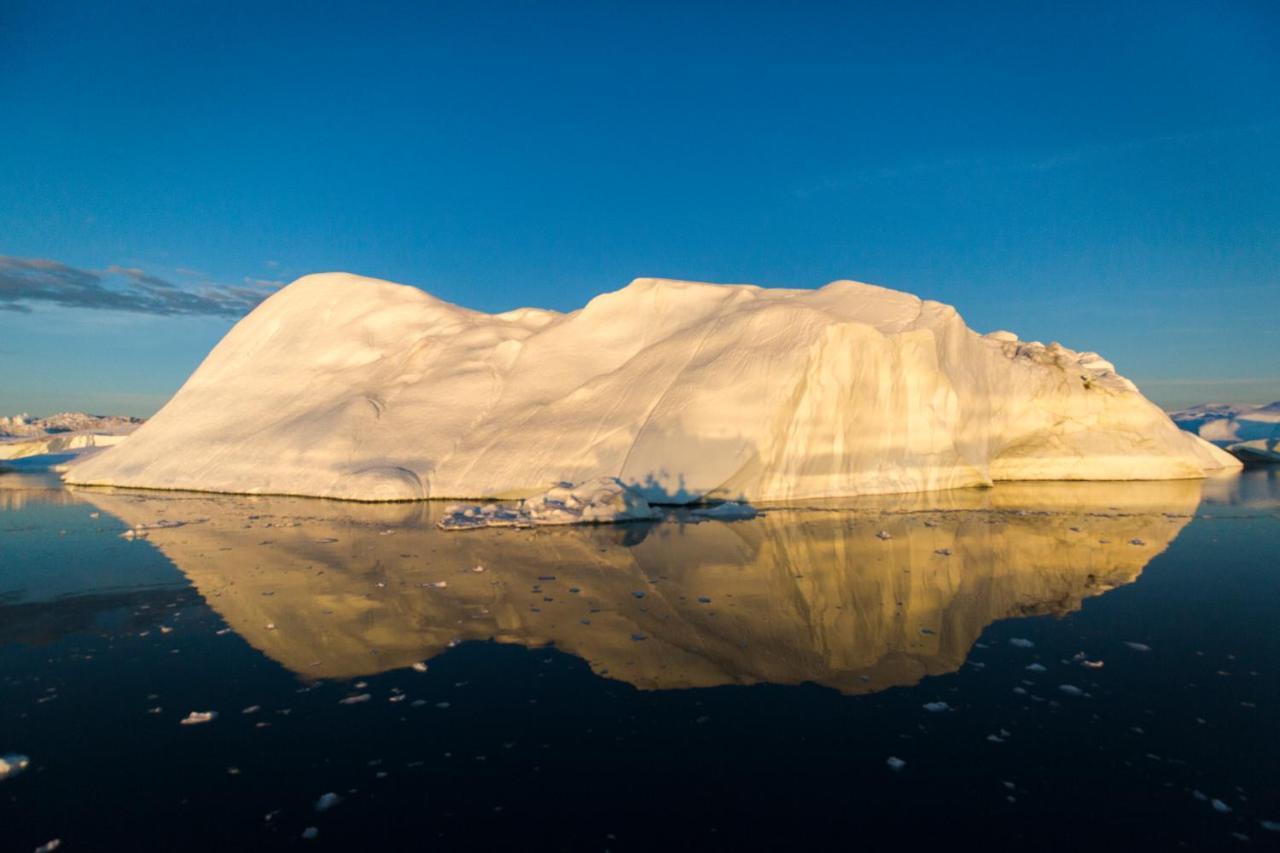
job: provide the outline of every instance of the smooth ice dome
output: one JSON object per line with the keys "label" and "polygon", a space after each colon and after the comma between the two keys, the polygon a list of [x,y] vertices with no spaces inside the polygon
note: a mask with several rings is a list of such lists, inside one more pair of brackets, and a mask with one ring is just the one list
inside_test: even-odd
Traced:
{"label": "smooth ice dome", "polygon": [[305,276],[272,296],[234,327],[165,407],[124,442],[74,466],[67,478],[72,483],[249,493],[276,493],[378,501],[432,498],[517,498],[540,494],[556,484],[616,477],[652,503],[684,503],[704,498],[761,501],[950,489],[1008,480],[1190,479],[1238,462],[1175,424],[1098,355],[1018,340],[1012,333],[976,334],[952,307],[872,285],[840,280],[814,291],[641,279],[567,314],[529,308],[491,315],[448,304],[418,289],[346,274]]}

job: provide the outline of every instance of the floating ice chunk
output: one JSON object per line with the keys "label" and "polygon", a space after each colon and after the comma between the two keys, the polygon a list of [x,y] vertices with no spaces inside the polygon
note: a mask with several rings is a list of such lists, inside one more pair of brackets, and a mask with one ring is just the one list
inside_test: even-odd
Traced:
{"label": "floating ice chunk", "polygon": [[243,709],[241,713],[246,715],[255,713],[262,709],[260,705],[250,705]]}
{"label": "floating ice chunk", "polygon": [[1147,652],[1151,651],[1151,647],[1143,643],[1130,641],[1125,641],[1125,645],[1129,647],[1130,649],[1141,652]]}
{"label": "floating ice chunk", "polygon": [[922,707],[927,711],[936,713],[951,710],[951,706],[944,701],[935,701],[933,702],[925,703]]}
{"label": "floating ice chunk", "polygon": [[180,725],[195,725],[207,723],[213,721],[217,716],[217,711],[193,711],[180,721]]}
{"label": "floating ice chunk", "polygon": [[1274,832],[1280,832],[1280,821],[1260,820],[1260,824],[1264,830]]}
{"label": "floating ice chunk", "polygon": [[419,661],[412,664],[412,669],[417,672],[422,673],[428,671],[428,666],[425,662]]}
{"label": "floating ice chunk", "polygon": [[448,587],[447,581],[442,580],[430,583],[430,586],[437,589],[443,589]]}
{"label": "floating ice chunk", "polygon": [[755,518],[759,515],[758,511],[747,503],[732,501],[727,501],[710,507],[697,508],[691,511],[691,515],[701,519],[707,519],[724,521],[747,520]]}
{"label": "floating ice chunk", "polygon": [[603,477],[577,484],[562,483],[542,495],[524,500],[514,506],[483,505],[451,505],[436,525],[445,530],[460,530],[499,526],[520,527],[590,523],[609,523],[658,519],[662,514],[650,506],[642,494],[613,477]]}
{"label": "floating ice chunk", "polygon": [[35,848],[34,853],[51,853],[61,847],[61,838],[55,838]]}
{"label": "floating ice chunk", "polygon": [[339,700],[339,704],[346,705],[354,705],[370,701],[372,695],[368,693],[356,694],[358,695],[349,696]]}
{"label": "floating ice chunk", "polygon": [[1038,663],[1034,663],[1025,667],[1026,670],[1039,673],[1047,671],[1046,667]]}
{"label": "floating ice chunk", "polygon": [[29,767],[30,761],[29,756],[12,753],[8,754],[0,755],[0,781],[10,778],[17,775],[25,770]]}
{"label": "floating ice chunk", "polygon": [[1020,638],[1012,638],[1008,641],[1010,645],[1020,648],[1030,648],[1034,646],[1034,642],[1028,639]]}
{"label": "floating ice chunk", "polygon": [[1058,689],[1063,693],[1072,696],[1083,696],[1084,692],[1081,688],[1068,684],[1061,684]]}
{"label": "floating ice chunk", "polygon": [[315,803],[314,807],[317,812],[324,812],[340,804],[343,798],[339,795],[333,792],[328,792],[320,796]]}
{"label": "floating ice chunk", "polygon": [[1232,812],[1233,809],[1227,804],[1220,799],[1214,798],[1210,802],[1214,810],[1224,814]]}
{"label": "floating ice chunk", "polygon": [[889,768],[895,771],[899,771],[905,767],[906,763],[905,761],[895,756],[891,756],[887,758],[886,763]]}
{"label": "floating ice chunk", "polygon": [[319,834],[319,829],[314,826],[309,826],[305,828],[301,834],[301,838],[305,840],[313,840],[317,838]]}
{"label": "floating ice chunk", "polygon": [[884,540],[888,540],[892,538],[892,535],[886,530],[880,530],[875,534],[878,539]]}
{"label": "floating ice chunk", "polygon": [[1095,661],[1093,660],[1084,659],[1080,661],[1082,666],[1092,669],[1100,669],[1104,667],[1104,662],[1100,660]]}

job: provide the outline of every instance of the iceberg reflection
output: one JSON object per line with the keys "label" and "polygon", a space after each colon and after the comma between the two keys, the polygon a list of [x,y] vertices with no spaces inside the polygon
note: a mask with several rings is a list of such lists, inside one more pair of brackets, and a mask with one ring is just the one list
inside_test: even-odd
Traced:
{"label": "iceberg reflection", "polygon": [[458,641],[490,639],[533,647],[551,645],[585,659],[596,673],[648,690],[733,684],[815,682],[849,693],[870,692],[958,669],[986,625],[1008,617],[1072,612],[1086,598],[1130,582],[1179,534],[1199,504],[1199,481],[1160,482],[1003,484],[994,488],[774,508],[752,521],[688,523],[677,517],[656,524],[446,533],[434,528],[441,504],[355,504],[296,498],[79,490],[79,496],[123,520],[172,561],[231,627],[264,654],[305,678],[347,678],[397,668],[432,657]]}

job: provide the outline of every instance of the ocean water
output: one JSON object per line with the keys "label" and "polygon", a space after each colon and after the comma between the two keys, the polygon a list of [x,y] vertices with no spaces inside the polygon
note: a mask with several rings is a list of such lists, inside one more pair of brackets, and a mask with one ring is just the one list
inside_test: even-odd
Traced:
{"label": "ocean water", "polygon": [[25,770],[0,774],[0,850],[32,850],[57,838],[63,851],[317,849],[638,850],[665,849],[1266,849],[1280,843],[1280,476],[1274,467],[1204,482],[1004,485],[991,489],[778,507],[751,521],[697,523],[678,513],[658,524],[441,533],[438,504],[360,505],[318,500],[69,489],[48,475],[0,475],[0,755],[27,756]]}

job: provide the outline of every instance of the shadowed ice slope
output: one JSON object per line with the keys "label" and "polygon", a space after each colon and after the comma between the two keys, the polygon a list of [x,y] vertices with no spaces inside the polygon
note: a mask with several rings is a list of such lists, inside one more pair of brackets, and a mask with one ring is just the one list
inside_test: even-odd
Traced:
{"label": "shadowed ice slope", "polygon": [[852,505],[776,510],[752,521],[638,524],[625,526],[446,533],[434,528],[437,504],[361,505],[290,498],[84,491],[80,496],[139,530],[135,546],[163,551],[240,636],[282,665],[308,678],[345,678],[394,669],[438,654],[457,641],[488,639],[537,647],[550,644],[585,659],[597,673],[647,689],[810,681],[854,693],[874,690],[957,669],[986,626],[999,618],[1075,611],[1085,598],[1132,581],[1178,534],[1198,505],[1199,482],[1177,481],[1133,484],[1017,484],[920,496],[866,498]]}
{"label": "shadowed ice slope", "polygon": [[1174,424],[1097,355],[968,330],[954,308],[878,287],[843,280],[817,290],[784,290],[640,279],[569,314],[528,309],[491,316],[448,304],[413,288],[342,274],[307,276],[277,293],[235,326],[169,403],[127,442],[74,467],[71,483],[381,500],[528,496],[559,482],[614,477],[639,486],[651,501],[685,502],[706,496],[766,501],[948,489],[1008,480],[1188,479],[1237,462]]}

